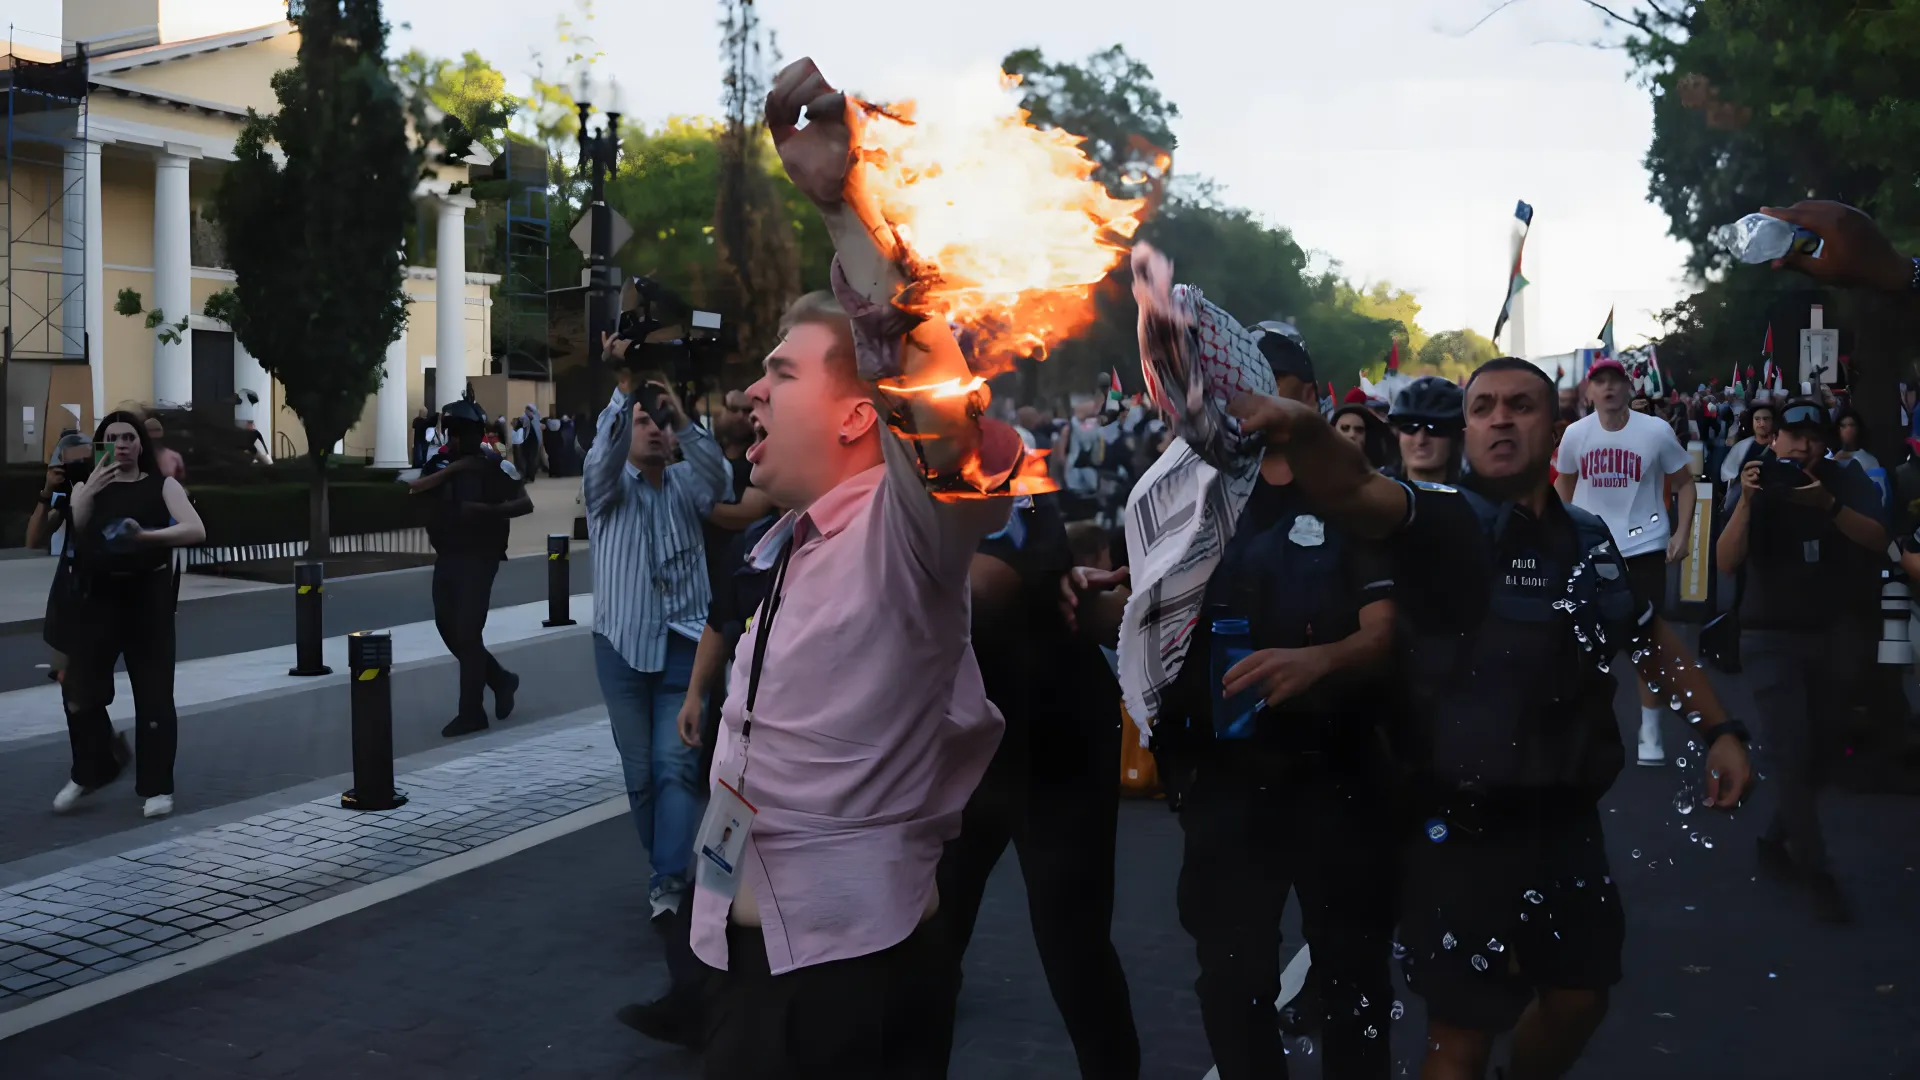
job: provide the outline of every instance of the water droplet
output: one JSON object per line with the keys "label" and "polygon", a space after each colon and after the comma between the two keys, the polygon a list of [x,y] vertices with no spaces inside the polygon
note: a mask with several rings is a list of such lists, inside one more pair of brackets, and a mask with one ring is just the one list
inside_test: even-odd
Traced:
{"label": "water droplet", "polygon": [[1457,946],[1457,940],[1453,934],[1449,931],[1444,934],[1441,943],[1443,948],[1450,950]]}
{"label": "water droplet", "polygon": [[1611,884],[1611,876],[1603,876],[1603,884]]}
{"label": "water droplet", "polygon": [[1529,889],[1522,895],[1529,903],[1537,905],[1543,903],[1545,897],[1537,890]]}
{"label": "water droplet", "polygon": [[1523,923],[1529,921],[1529,914],[1524,911],[1520,913],[1520,919]]}
{"label": "water droplet", "polygon": [[1392,1004],[1390,1011],[1390,1015],[1391,1019],[1398,1020],[1403,1018],[1405,1013],[1405,1007],[1401,1001],[1395,1000]]}
{"label": "water droplet", "polygon": [[1660,690],[1660,687],[1658,683],[1649,681],[1647,687],[1650,693],[1658,694]]}
{"label": "water droplet", "polygon": [[1306,1037],[1301,1037],[1298,1042],[1299,1049],[1302,1054],[1310,1056],[1314,1053],[1314,1046],[1312,1040]]}
{"label": "water droplet", "polygon": [[1630,854],[1630,857],[1637,860],[1642,857],[1642,853],[1640,849],[1633,849]]}
{"label": "water droplet", "polygon": [[1698,725],[1702,722],[1703,718],[1701,713],[1697,711],[1691,711],[1686,714],[1685,719],[1689,725]]}
{"label": "water droplet", "polygon": [[1699,843],[1702,837],[1698,831],[1694,831],[1689,834],[1689,842]]}
{"label": "water droplet", "polygon": [[1575,878],[1574,883],[1577,888],[1584,888],[1585,884],[1584,878]]}
{"label": "water droplet", "polygon": [[1362,994],[1360,998],[1359,1005],[1362,1009],[1370,1008],[1370,1002],[1366,995]]}
{"label": "water droplet", "polygon": [[1702,841],[1702,846],[1707,849],[1713,849],[1714,843],[1711,837],[1703,836]]}
{"label": "water droplet", "polygon": [[1370,1025],[1364,1030],[1364,1034],[1367,1038],[1372,1039],[1377,1038],[1378,1034],[1376,1027]]}
{"label": "water droplet", "polygon": [[1392,956],[1397,960],[1406,958],[1407,953],[1407,948],[1401,943],[1394,941],[1392,948]]}
{"label": "water droplet", "polygon": [[1676,767],[1681,768],[1685,768],[1687,764],[1687,759],[1684,757],[1676,757]]}
{"label": "water droplet", "polygon": [[1670,699],[1669,703],[1671,711],[1679,712],[1682,710],[1684,703],[1682,699],[1679,695],[1675,694]]}
{"label": "water droplet", "polygon": [[1489,964],[1485,957],[1477,954],[1471,957],[1470,962],[1474,968],[1478,971],[1484,972],[1488,970]]}
{"label": "water droplet", "polygon": [[1505,946],[1496,939],[1490,939],[1487,946],[1488,950],[1495,953],[1504,952]]}
{"label": "water droplet", "polygon": [[1610,673],[1610,664],[1603,659],[1598,662],[1597,667],[1598,671],[1603,674]]}

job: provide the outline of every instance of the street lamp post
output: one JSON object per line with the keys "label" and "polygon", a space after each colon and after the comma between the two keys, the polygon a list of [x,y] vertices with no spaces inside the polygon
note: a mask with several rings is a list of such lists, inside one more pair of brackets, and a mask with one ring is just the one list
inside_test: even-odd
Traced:
{"label": "street lamp post", "polygon": [[613,253],[613,216],[605,201],[606,180],[617,171],[621,109],[617,82],[609,82],[604,126],[597,132],[590,129],[592,84],[583,74],[578,97],[580,167],[585,170],[591,186],[590,216],[588,322],[587,348],[590,359],[597,363],[600,357],[600,332],[613,329],[618,313],[620,294],[618,270],[610,264]]}

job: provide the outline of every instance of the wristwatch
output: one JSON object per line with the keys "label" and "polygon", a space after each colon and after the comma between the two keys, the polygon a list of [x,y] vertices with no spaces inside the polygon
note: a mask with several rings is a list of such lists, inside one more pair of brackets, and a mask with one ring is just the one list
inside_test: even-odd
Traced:
{"label": "wristwatch", "polygon": [[1709,750],[1721,735],[1731,735],[1739,739],[1743,746],[1750,745],[1750,732],[1740,720],[1729,719],[1702,731],[1703,743]]}

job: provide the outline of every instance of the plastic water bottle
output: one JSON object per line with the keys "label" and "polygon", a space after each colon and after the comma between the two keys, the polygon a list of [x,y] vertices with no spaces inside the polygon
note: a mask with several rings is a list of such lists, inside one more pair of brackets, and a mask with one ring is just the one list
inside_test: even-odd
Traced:
{"label": "plastic water bottle", "polygon": [[1715,230],[1713,239],[1736,260],[1751,264],[1766,264],[1794,252],[1820,257],[1824,242],[1818,235],[1783,220],[1755,212]]}
{"label": "plastic water bottle", "polygon": [[1245,739],[1253,734],[1255,715],[1263,699],[1257,688],[1246,690],[1230,698],[1224,695],[1223,686],[1225,675],[1231,668],[1254,652],[1249,621],[1243,618],[1222,618],[1212,622],[1211,654],[1212,698],[1213,721],[1216,737],[1224,739]]}

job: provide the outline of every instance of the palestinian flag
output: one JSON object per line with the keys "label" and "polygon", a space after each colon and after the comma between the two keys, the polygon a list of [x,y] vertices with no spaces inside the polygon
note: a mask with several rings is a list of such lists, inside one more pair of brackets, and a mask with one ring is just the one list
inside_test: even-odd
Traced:
{"label": "palestinian flag", "polygon": [[1619,355],[1615,345],[1615,333],[1614,329],[1615,317],[1614,309],[1610,308],[1607,318],[1598,335],[1603,345],[1602,356],[1608,358],[1619,359]]}
{"label": "palestinian flag", "polygon": [[1534,215],[1533,207],[1521,200],[1516,208],[1513,232],[1513,252],[1509,283],[1502,309],[1497,319],[1492,338],[1497,341],[1510,318],[1514,304],[1521,290],[1529,284],[1522,274],[1524,243]]}

